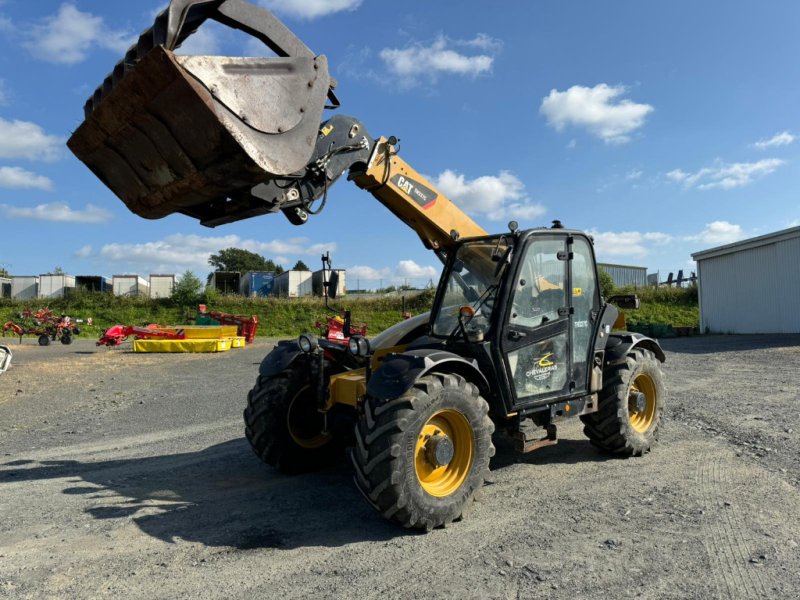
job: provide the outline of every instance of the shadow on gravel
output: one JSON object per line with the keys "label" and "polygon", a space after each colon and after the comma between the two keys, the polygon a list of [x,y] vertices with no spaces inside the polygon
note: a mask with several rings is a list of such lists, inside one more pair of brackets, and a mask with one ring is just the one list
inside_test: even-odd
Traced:
{"label": "shadow on gravel", "polygon": [[69,483],[62,493],[85,498],[85,511],[97,519],[132,519],[144,533],[169,543],[179,539],[217,547],[232,547],[244,550],[263,548],[293,548],[311,546],[335,547],[359,541],[384,541],[411,533],[387,522],[363,501],[352,482],[348,463],[326,472],[294,477],[284,476],[260,463],[244,440],[233,440],[192,453],[94,462],[68,460],[40,462],[18,460],[0,465],[0,491],[4,483],[67,478]]}
{"label": "shadow on gravel", "polygon": [[493,440],[497,451],[490,464],[493,471],[502,469],[517,464],[563,464],[567,465],[592,462],[603,462],[611,460],[618,460],[623,457],[606,454],[599,451],[588,440],[559,439],[558,445],[542,448],[527,454],[521,454],[515,451],[511,440],[507,437],[499,436]]}
{"label": "shadow on gravel", "polygon": [[670,352],[688,354],[712,354],[724,352],[737,352],[775,348],[800,348],[800,335],[790,334],[771,334],[769,335],[707,335],[695,337],[664,339],[658,340],[665,351]]}

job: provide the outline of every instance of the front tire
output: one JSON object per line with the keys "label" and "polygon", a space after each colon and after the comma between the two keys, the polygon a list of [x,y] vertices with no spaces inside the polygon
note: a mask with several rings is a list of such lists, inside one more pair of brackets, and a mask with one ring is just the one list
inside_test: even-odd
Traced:
{"label": "front tire", "polygon": [[491,437],[495,427],[488,415],[488,404],[479,394],[477,387],[457,374],[432,374],[420,378],[411,389],[398,398],[384,402],[368,396],[355,430],[356,444],[352,454],[356,485],[372,505],[387,518],[404,526],[428,530],[445,525],[462,516],[472,504],[476,491],[481,488],[489,472],[489,462],[495,451]]}
{"label": "front tire", "polygon": [[50,344],[50,339],[48,335],[43,334],[38,337],[38,344],[41,346],[49,346]]}
{"label": "front tire", "polygon": [[623,363],[612,367],[604,373],[604,386],[600,395],[598,412],[581,417],[585,433],[593,445],[606,452],[629,455],[642,455],[650,450],[657,439],[663,418],[665,398],[665,389],[659,361],[650,350],[635,348],[628,355]]}
{"label": "front tire", "polygon": [[341,450],[341,443],[332,434],[324,432],[324,416],[317,411],[317,398],[314,383],[309,381],[308,370],[296,364],[285,371],[272,377],[259,376],[255,385],[248,395],[248,404],[244,412],[246,437],[254,451],[262,461],[289,475],[316,470],[334,462]]}

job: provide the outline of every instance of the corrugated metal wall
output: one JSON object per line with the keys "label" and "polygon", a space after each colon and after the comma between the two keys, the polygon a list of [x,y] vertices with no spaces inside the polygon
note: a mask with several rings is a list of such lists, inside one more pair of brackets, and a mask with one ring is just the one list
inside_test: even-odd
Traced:
{"label": "corrugated metal wall", "polygon": [[646,267],[626,266],[602,263],[598,263],[598,268],[610,274],[616,287],[624,287],[628,286],[639,287],[646,287],[647,283],[647,271]]}
{"label": "corrugated metal wall", "polygon": [[800,237],[728,254],[699,260],[698,269],[700,285],[701,329],[716,333],[800,333]]}

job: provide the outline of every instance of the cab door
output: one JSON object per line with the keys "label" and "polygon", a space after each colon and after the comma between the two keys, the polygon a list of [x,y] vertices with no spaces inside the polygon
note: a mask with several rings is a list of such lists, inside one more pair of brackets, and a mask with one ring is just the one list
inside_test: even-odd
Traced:
{"label": "cab door", "polygon": [[570,392],[571,376],[570,332],[571,324],[568,290],[569,286],[569,255],[567,251],[567,235],[540,235],[530,238],[517,265],[506,310],[505,325],[501,334],[500,349],[507,373],[514,409],[547,401],[551,397],[562,396]]}

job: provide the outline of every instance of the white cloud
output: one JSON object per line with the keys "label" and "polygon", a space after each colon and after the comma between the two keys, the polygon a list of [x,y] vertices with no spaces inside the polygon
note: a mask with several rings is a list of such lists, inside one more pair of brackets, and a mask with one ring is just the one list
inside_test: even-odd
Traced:
{"label": "white cloud", "polygon": [[99,256],[105,260],[122,265],[145,267],[156,270],[184,270],[188,268],[209,269],[208,260],[210,255],[230,247],[240,248],[261,254],[280,263],[290,263],[289,257],[313,256],[337,249],[335,243],[319,243],[313,244],[306,238],[292,238],[285,240],[274,240],[267,242],[249,239],[243,239],[236,235],[213,237],[206,237],[194,234],[174,234],[157,241],[134,244],[113,243],[104,245],[99,252]]}
{"label": "white cloud", "polygon": [[461,207],[465,212],[484,216],[491,220],[503,220],[509,218],[532,220],[544,214],[547,210],[540,204],[532,203],[526,195],[524,185],[518,178],[508,171],[502,171],[496,176],[484,176],[469,180],[463,175],[450,170],[446,170],[432,181],[442,193]]}
{"label": "white cloud", "polygon": [[772,138],[760,140],[751,145],[760,150],[764,150],[773,147],[777,147],[791,144],[795,141],[796,137],[788,131],[784,131],[773,136]]}
{"label": "white cloud", "polygon": [[60,138],[45,133],[39,125],[31,122],[15,120],[9,121],[0,117],[0,158],[22,158],[32,160],[57,160],[62,154],[62,148],[64,141]]}
{"label": "white cloud", "polygon": [[23,218],[46,221],[94,224],[106,222],[111,218],[111,214],[102,208],[89,204],[82,210],[74,210],[65,203],[52,203],[50,204],[43,204],[30,208],[0,204],[0,210],[9,218]]}
{"label": "white cloud", "polygon": [[76,64],[86,59],[93,47],[108,49],[121,54],[135,41],[130,33],[110,29],[105,23],[102,17],[78,10],[73,4],[63,3],[56,14],[47,17],[31,28],[25,46],[32,55],[41,60],[58,64]]}
{"label": "white cloud", "polygon": [[722,189],[731,189],[747,185],[757,178],[771,174],[781,166],[785,164],[784,160],[771,158],[749,163],[726,163],[718,162],[712,167],[705,167],[693,173],[686,172],[680,169],[676,169],[667,173],[666,177],[675,182],[683,184],[687,188],[697,187],[697,189],[704,190],[717,188]]}
{"label": "white cloud", "polygon": [[74,253],[76,257],[80,257],[83,258],[87,257],[91,255],[93,249],[91,245],[85,245],[79,249]]}
{"label": "white cloud", "polygon": [[625,179],[630,181],[633,180],[637,180],[641,178],[643,174],[643,171],[639,170],[631,170],[625,175]]}
{"label": "white cloud", "polygon": [[396,82],[403,87],[414,87],[422,77],[434,82],[441,73],[476,77],[492,70],[494,56],[487,54],[467,55],[456,50],[454,46],[470,47],[494,53],[499,49],[500,42],[480,33],[475,39],[464,41],[453,41],[440,34],[429,47],[418,43],[402,49],[392,48],[385,48],[380,51],[379,55],[391,73],[400,77]]}
{"label": "white cloud", "polygon": [[0,187],[6,188],[33,189],[39,189],[49,191],[53,189],[53,182],[48,178],[23,169],[18,167],[0,167]]}
{"label": "white cloud", "polygon": [[670,235],[659,232],[650,232],[644,233],[635,231],[619,232],[602,232],[595,230],[588,231],[595,241],[596,253],[601,261],[609,257],[627,256],[632,257],[642,257],[648,254],[652,246],[658,246],[670,243],[674,239]]}
{"label": "white cloud", "polygon": [[337,12],[355,10],[360,6],[363,0],[261,0],[260,4],[272,11],[289,16],[305,19],[313,19]]}
{"label": "white cloud", "polygon": [[391,271],[387,268],[379,269],[364,265],[355,265],[346,268],[347,276],[352,280],[356,278],[368,280],[377,280],[383,278],[387,278],[391,275]]}
{"label": "white cloud", "polygon": [[546,119],[548,124],[560,132],[570,125],[587,129],[589,133],[609,143],[624,143],[630,140],[630,134],[644,125],[645,119],[654,109],[651,105],[636,103],[628,99],[619,99],[628,90],[623,86],[610,86],[603,83],[592,88],[576,85],[563,92],[554,89],[541,101],[540,112]]}
{"label": "white cloud", "polygon": [[740,225],[731,223],[726,221],[715,221],[705,225],[705,227],[701,233],[696,235],[685,238],[690,241],[697,241],[711,245],[722,245],[734,242],[742,239],[746,237]]}
{"label": "white cloud", "polygon": [[398,277],[407,278],[437,278],[439,275],[439,270],[431,266],[422,266],[411,260],[401,260],[398,264],[395,272]]}

